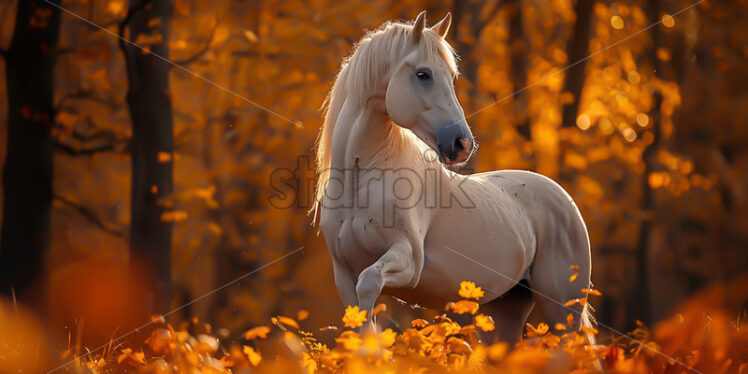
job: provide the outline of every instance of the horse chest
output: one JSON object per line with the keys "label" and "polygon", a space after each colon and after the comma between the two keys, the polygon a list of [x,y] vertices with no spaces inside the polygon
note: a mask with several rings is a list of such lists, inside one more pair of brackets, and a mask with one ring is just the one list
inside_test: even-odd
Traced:
{"label": "horse chest", "polygon": [[354,271],[358,273],[370,265],[385,253],[388,248],[388,242],[381,232],[382,228],[380,222],[373,216],[365,214],[351,214],[340,218],[334,230],[329,230],[336,233],[333,255],[349,264]]}

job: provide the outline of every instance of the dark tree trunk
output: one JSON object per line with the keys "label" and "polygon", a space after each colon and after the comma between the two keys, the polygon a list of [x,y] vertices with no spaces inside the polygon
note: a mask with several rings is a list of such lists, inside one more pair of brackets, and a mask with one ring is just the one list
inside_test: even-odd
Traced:
{"label": "dark tree trunk", "polygon": [[574,25],[573,34],[571,35],[570,42],[567,47],[567,64],[572,66],[566,72],[564,86],[564,91],[569,93],[573,96],[573,101],[563,106],[562,126],[574,126],[576,122],[581,94],[584,83],[585,70],[589,47],[592,14],[594,5],[594,0],[577,0],[575,8],[576,19]]}
{"label": "dark tree trunk", "polygon": [[132,124],[132,162],[130,256],[131,273],[138,277],[131,293],[131,299],[138,311],[150,315],[164,312],[169,308],[171,293],[171,223],[162,219],[162,215],[168,210],[164,202],[173,198],[173,121],[169,81],[169,64],[153,54],[168,59],[169,18],[171,14],[171,2],[167,0],[134,1],[123,28],[129,28],[128,40],[151,40],[150,44],[144,45],[151,53],[123,42],[121,47],[125,55],[129,88],[127,98]]}
{"label": "dark tree trunk", "polygon": [[[474,55],[470,53],[472,49],[478,42],[483,26],[480,21],[479,16],[484,5],[484,1],[470,0],[460,0],[455,2],[453,10],[453,22],[451,27],[451,31],[454,35],[455,45],[455,49],[461,60],[460,62],[462,78],[470,83],[470,88],[468,92],[470,103],[466,103],[471,107],[465,109],[471,110],[475,109],[478,92],[477,83],[477,71],[479,63]],[[459,34],[460,26],[466,18],[470,19],[466,29],[476,38],[474,44],[467,44]]]}
{"label": "dark tree trunk", "polygon": [[[642,158],[645,164],[645,168],[642,178],[642,198],[641,207],[645,217],[641,224],[636,253],[637,287],[633,294],[635,298],[630,305],[636,305],[634,312],[629,314],[648,325],[651,321],[651,304],[649,272],[649,245],[655,207],[654,192],[649,184],[649,175],[654,170],[655,158],[661,139],[660,131],[662,95],[658,90],[653,93],[654,102],[649,114],[652,125],[653,142],[643,151]],[[655,77],[662,80],[662,65],[656,55],[656,50],[661,44],[662,37],[658,26],[651,28],[652,45],[648,55]],[[648,0],[647,16],[649,24],[654,24],[659,20],[660,8],[660,0]],[[629,321],[629,326],[633,326],[633,321]]]}
{"label": "dark tree trunk", "polygon": [[527,140],[531,140],[531,127],[527,110],[527,98],[525,92],[517,92],[526,88],[527,82],[527,63],[526,59],[527,51],[527,44],[525,40],[524,35],[522,16],[522,11],[520,0],[507,0],[506,5],[509,16],[509,38],[511,65],[511,77],[513,85],[513,89],[515,93],[513,99],[516,112],[515,117],[519,119],[516,125],[517,132]]}
{"label": "dark tree trunk", "polygon": [[50,132],[54,119],[54,67],[60,27],[60,10],[47,2],[40,0],[27,0],[18,2],[15,30],[9,49],[3,53],[6,59],[6,72],[8,99],[8,118],[7,151],[3,174],[3,187],[4,199],[2,228],[0,242],[0,285],[3,293],[8,293],[12,288],[23,296],[24,291],[28,290],[42,271],[44,256],[50,246],[50,215],[52,196],[53,145]]}

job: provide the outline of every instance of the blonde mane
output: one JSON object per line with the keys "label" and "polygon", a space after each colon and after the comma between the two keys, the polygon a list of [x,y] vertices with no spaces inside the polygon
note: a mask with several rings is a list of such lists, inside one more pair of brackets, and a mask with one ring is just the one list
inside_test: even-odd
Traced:
{"label": "blonde mane", "polygon": [[[440,59],[446,61],[453,73],[457,73],[456,57],[453,49],[443,38],[429,28],[425,28],[421,39],[417,46],[413,41],[413,23],[393,22],[388,21],[374,31],[370,31],[354,46],[353,53],[343,61],[334,83],[323,104],[324,120],[316,143],[316,169],[317,179],[314,202],[310,212],[316,217],[319,204],[323,196],[329,176],[333,132],[341,109],[346,100],[352,100],[357,107],[362,107],[372,94],[376,92],[389,72],[395,65],[416,48],[420,49],[429,61]],[[413,134],[397,126],[391,126],[389,140],[394,147],[387,147],[391,150],[397,149],[409,139],[417,139]]]}

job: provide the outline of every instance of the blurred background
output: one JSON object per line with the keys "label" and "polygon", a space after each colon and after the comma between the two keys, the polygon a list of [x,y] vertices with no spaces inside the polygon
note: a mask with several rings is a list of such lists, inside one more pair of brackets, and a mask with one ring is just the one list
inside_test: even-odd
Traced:
{"label": "blurred background", "polygon": [[[728,283],[746,272],[748,237],[748,1],[649,0],[611,1],[573,0],[410,1],[116,0],[1,0],[0,5],[0,65],[5,72],[0,92],[0,160],[3,164],[2,235],[0,243],[1,317],[22,312],[38,339],[48,341],[54,355],[76,340],[96,346],[157,314],[173,310],[300,247],[305,248],[169,315],[175,323],[194,317],[237,333],[279,314],[294,315],[299,308],[310,311],[310,326],[338,325],[342,309],[333,280],[328,250],[307,212],[311,198],[313,147],[321,121],[320,107],[342,61],[362,34],[391,19],[411,20],[424,8],[432,25],[450,11],[454,18],[448,38],[462,60],[456,90],[481,149],[468,167],[476,171],[511,168],[533,170],[557,180],[575,199],[588,225],[593,254],[593,283],[604,295],[593,300],[598,320],[623,331],[662,319],[697,290],[714,283]],[[394,315],[424,313],[383,298]],[[271,203],[280,196],[276,186],[284,186],[283,205]],[[119,35],[145,48],[117,39]]]}

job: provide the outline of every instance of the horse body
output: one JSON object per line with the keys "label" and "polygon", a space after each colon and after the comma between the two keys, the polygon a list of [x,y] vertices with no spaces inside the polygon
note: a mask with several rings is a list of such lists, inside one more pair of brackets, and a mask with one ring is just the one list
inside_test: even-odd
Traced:
{"label": "horse body", "polygon": [[[320,181],[317,198],[320,211],[320,226],[332,256],[336,284],[343,303],[371,311],[378,296],[383,292],[413,303],[439,308],[454,298],[461,281],[473,281],[486,291],[481,303],[497,300],[491,308],[501,337],[508,340],[519,339],[527,315],[535,303],[547,323],[564,322],[569,311],[562,305],[565,300],[586,297],[579,290],[590,287],[590,251],[586,228],[577,208],[567,193],[552,180],[532,172],[508,170],[462,176],[447,169],[441,164],[465,161],[473,149],[472,138],[450,81],[456,74],[451,54],[445,54],[443,37],[449,25],[449,17],[430,29],[424,29],[423,12],[413,25],[388,24],[360,45],[341,71],[328,99],[328,110],[319,145]],[[523,279],[536,293],[518,298],[505,296]],[[375,63],[373,52],[389,53],[389,62],[380,66]],[[576,327],[588,320],[589,312],[578,305],[574,309],[583,317],[575,320]],[[574,284],[568,281],[572,264],[578,266],[579,278]],[[362,95],[360,82],[368,80],[366,93]]]}

